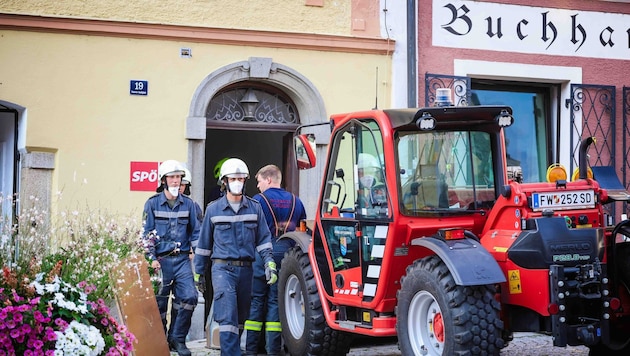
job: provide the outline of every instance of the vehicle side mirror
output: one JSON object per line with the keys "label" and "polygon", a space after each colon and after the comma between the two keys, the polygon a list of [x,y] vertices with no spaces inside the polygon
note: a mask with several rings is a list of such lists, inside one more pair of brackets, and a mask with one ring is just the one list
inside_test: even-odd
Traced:
{"label": "vehicle side mirror", "polygon": [[315,167],[316,163],[316,154],[315,135],[311,133],[309,134],[304,134],[298,135],[294,137],[294,144],[296,160],[298,169],[309,169]]}

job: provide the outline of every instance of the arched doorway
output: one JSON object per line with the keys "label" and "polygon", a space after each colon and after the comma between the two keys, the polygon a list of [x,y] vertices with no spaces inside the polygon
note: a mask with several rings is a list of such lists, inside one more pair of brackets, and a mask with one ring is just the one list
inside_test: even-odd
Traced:
{"label": "arched doorway", "polygon": [[207,120],[206,146],[205,199],[206,203],[217,198],[216,189],[210,189],[216,180],[215,169],[216,163],[227,157],[237,157],[243,159],[248,165],[251,177],[246,186],[246,191],[249,196],[257,193],[256,182],[253,178],[258,169],[268,164],[276,164],[283,171],[283,187],[298,194],[298,180],[295,167],[292,163],[291,142],[292,134],[299,125],[299,115],[294,103],[278,88],[261,81],[246,81],[230,85],[221,90],[212,98],[206,114]]}
{"label": "arched doorway", "polygon": [[[216,182],[213,171],[216,161],[226,156],[239,156],[248,163],[252,177],[264,164],[275,163],[284,168],[285,184],[289,190],[299,195],[307,206],[309,192],[305,188],[312,179],[319,181],[322,172],[316,171],[309,172],[306,176],[301,171],[299,180],[292,164],[288,164],[292,132],[298,125],[324,121],[327,117],[322,99],[318,91],[310,81],[293,69],[273,62],[271,58],[252,57],[248,60],[228,65],[213,72],[204,79],[195,92],[191,105],[186,130],[189,146],[188,163],[193,175],[193,181],[204,182],[204,185],[192,184],[192,197],[200,203],[207,203],[204,188],[212,189]],[[248,90],[255,95],[256,107],[251,114],[255,116],[255,111],[271,113],[275,110],[260,104],[261,100],[285,108],[284,116],[275,113],[271,121],[251,119],[246,120],[218,119],[213,113],[221,112],[210,104],[223,105],[233,115],[245,115],[245,106],[248,102]],[[248,196],[258,193],[254,182],[252,187],[248,186]],[[314,211],[315,207],[307,207],[307,213]],[[293,114],[293,119],[289,119],[289,112]],[[298,190],[298,181],[302,183]]]}

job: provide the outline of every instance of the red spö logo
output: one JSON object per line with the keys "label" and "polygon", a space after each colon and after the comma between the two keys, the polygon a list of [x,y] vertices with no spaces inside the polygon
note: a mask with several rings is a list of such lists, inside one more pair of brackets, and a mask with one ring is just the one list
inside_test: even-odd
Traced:
{"label": "red sp\u00f6 logo", "polygon": [[158,178],[158,170],[159,162],[132,162],[130,164],[130,191],[155,191],[159,183]]}

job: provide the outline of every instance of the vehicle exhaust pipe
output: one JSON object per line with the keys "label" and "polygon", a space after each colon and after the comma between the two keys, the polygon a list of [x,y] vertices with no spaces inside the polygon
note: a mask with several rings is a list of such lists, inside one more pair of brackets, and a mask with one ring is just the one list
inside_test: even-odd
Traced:
{"label": "vehicle exhaust pipe", "polygon": [[589,146],[596,141],[595,137],[589,137],[581,141],[579,149],[579,179],[586,179],[588,175],[587,150]]}

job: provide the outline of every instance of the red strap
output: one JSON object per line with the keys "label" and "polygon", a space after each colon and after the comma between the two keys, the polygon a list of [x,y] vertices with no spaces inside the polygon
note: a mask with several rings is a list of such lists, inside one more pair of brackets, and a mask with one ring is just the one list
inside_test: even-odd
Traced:
{"label": "red strap", "polygon": [[277,237],[285,233],[288,226],[292,218],[294,212],[296,199],[294,194],[291,193],[292,197],[292,206],[290,214],[286,222],[285,222],[283,231],[280,234],[278,222],[273,208],[264,193],[261,193],[261,195],[267,204],[274,220],[275,230],[276,236],[274,237]]}

